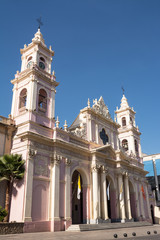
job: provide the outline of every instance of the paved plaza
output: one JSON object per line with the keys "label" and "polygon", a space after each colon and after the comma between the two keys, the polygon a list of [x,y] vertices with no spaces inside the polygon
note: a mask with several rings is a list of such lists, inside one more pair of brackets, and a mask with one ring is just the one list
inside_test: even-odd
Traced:
{"label": "paved plaza", "polygon": [[[155,225],[153,226],[140,227],[132,228],[127,228],[103,230],[94,231],[76,232],[58,232],[52,233],[48,232],[38,233],[14,234],[16,235],[0,235],[0,240],[50,240],[54,239],[59,240],[74,240],[78,239],[87,240],[93,239],[91,240],[99,240],[124,239],[128,239],[133,240],[133,239],[137,240],[141,239],[144,240],[148,240],[152,239],[159,240],[160,238],[160,227],[159,225]],[[134,233],[135,231],[136,235],[134,238],[132,235],[133,231]],[[122,236],[125,232],[127,235],[127,237]],[[117,238],[114,238],[114,234],[117,234]],[[150,234],[148,235],[147,233],[149,230]],[[156,230],[157,234],[154,234]]]}

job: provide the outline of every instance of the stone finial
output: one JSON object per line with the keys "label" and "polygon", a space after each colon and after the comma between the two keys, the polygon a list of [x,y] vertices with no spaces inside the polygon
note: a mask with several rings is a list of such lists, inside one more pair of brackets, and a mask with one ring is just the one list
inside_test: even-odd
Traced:
{"label": "stone finial", "polygon": [[88,97],[88,103],[87,101],[88,107],[89,109],[90,107],[90,99]]}
{"label": "stone finial", "polygon": [[50,44],[49,49],[51,52],[52,50],[52,48]]}
{"label": "stone finial", "polygon": [[129,107],[127,100],[127,99],[123,93],[123,96],[121,100],[121,105],[120,109],[124,109]]}
{"label": "stone finial", "polygon": [[55,71],[53,69],[52,75],[55,76]]}
{"label": "stone finial", "polygon": [[60,123],[57,115],[56,126],[58,129],[59,127],[59,123]]}
{"label": "stone finial", "polygon": [[67,131],[67,126],[68,128],[67,122],[65,119],[64,130],[65,131]]}
{"label": "stone finial", "polygon": [[28,47],[26,46],[28,45],[24,44],[24,49]]}
{"label": "stone finial", "polygon": [[42,45],[46,46],[44,41],[43,36],[40,31],[40,28],[38,28],[38,30],[35,34],[33,40],[32,38],[32,42],[41,42],[42,44]]}

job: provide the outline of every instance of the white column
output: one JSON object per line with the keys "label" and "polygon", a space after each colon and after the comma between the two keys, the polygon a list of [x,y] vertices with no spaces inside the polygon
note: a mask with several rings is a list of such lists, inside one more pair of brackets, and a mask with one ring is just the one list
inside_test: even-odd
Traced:
{"label": "white column", "polygon": [[141,217],[140,216],[140,210],[139,201],[139,197],[138,184],[137,182],[138,178],[135,178],[135,183],[136,197],[136,202],[137,214],[137,218]]}
{"label": "white column", "polygon": [[149,200],[148,187],[146,182],[145,186],[146,200],[147,204],[148,216],[151,220],[151,214],[150,207]]}
{"label": "white column", "polygon": [[91,120],[91,116],[88,116],[88,129],[89,137],[89,141],[92,141],[92,129]]}
{"label": "white column", "polygon": [[96,165],[92,167],[92,183],[93,199],[93,217],[94,221],[92,221],[96,223],[99,216],[99,208],[98,193],[98,171],[99,169],[97,165]]}
{"label": "white column", "polygon": [[36,151],[31,149],[29,149],[28,156],[27,166],[26,179],[27,179],[26,181],[25,198],[25,202],[24,213],[23,218],[24,222],[32,221],[32,216],[31,218],[32,210],[32,200],[33,184],[33,174],[34,162],[34,158],[36,154]]}
{"label": "white column", "polygon": [[140,200],[141,210],[141,214],[144,219],[145,217],[144,208],[143,197],[141,187],[142,187],[142,183],[140,182],[139,186],[140,190],[139,188],[140,194]]}
{"label": "white column", "polygon": [[129,186],[128,178],[128,174],[126,173],[124,176],[124,182],[125,196],[125,202],[126,216],[129,220],[130,219],[132,218],[131,213],[130,199]]}
{"label": "white column", "polygon": [[71,220],[71,183],[70,168],[71,161],[69,159],[65,159],[66,168],[65,169],[65,217],[66,221]]}
{"label": "white column", "polygon": [[98,139],[99,135],[98,128],[98,124],[96,122],[96,142],[98,145]]}
{"label": "white column", "polygon": [[49,219],[51,222],[51,232],[55,231],[54,230],[54,161],[52,157],[51,158],[51,163],[50,178],[50,208],[49,215],[50,219]]}
{"label": "white column", "polygon": [[50,109],[51,107],[50,112],[50,117],[51,119],[55,117],[55,89],[53,88],[51,88],[51,98]]}
{"label": "white column", "polygon": [[60,159],[57,158],[57,155],[56,158],[54,162],[54,220],[59,220],[59,208],[60,192],[60,188],[59,190],[60,184],[60,171],[59,167]]}
{"label": "white column", "polygon": [[124,196],[123,180],[122,174],[119,174],[118,177],[118,183],[119,197],[119,210],[120,218],[122,221],[125,220],[126,216],[125,215]]}
{"label": "white column", "polygon": [[101,172],[101,215],[102,219],[106,220],[107,218],[108,220],[108,213],[107,198],[107,194],[106,189],[107,191],[106,184],[106,173],[105,169],[102,169]]}
{"label": "white column", "polygon": [[[15,117],[15,112],[16,114],[15,110],[16,111],[15,109],[16,101],[17,87],[17,83],[15,83],[13,90],[12,104],[11,112],[11,116],[14,117]],[[17,98],[18,100],[18,95]],[[18,103],[17,102],[17,104],[18,104]]]}
{"label": "white column", "polygon": [[130,147],[130,151],[132,151],[134,155],[135,153],[135,146],[134,139],[134,135],[131,135],[130,138],[130,144],[129,144],[131,148]]}
{"label": "white column", "polygon": [[27,104],[26,108],[31,111],[32,111],[36,110],[36,106],[37,92],[37,79],[36,81],[35,76],[32,75],[30,80],[29,87],[27,91]]}
{"label": "white column", "polygon": [[60,160],[60,156],[57,156],[56,154],[52,157],[51,158],[51,179],[50,196],[50,208],[51,214],[50,212],[51,228],[51,232],[55,231],[54,230],[54,222],[56,221],[60,221],[59,214],[59,209],[60,191],[60,172],[59,168]]}

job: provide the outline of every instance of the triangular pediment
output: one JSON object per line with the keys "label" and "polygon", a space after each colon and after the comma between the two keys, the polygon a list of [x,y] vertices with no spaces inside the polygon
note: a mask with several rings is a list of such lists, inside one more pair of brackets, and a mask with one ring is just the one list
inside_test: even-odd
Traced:
{"label": "triangular pediment", "polygon": [[97,148],[96,151],[97,152],[105,154],[107,158],[114,159],[116,159],[116,155],[114,150],[111,145],[107,144],[107,145]]}

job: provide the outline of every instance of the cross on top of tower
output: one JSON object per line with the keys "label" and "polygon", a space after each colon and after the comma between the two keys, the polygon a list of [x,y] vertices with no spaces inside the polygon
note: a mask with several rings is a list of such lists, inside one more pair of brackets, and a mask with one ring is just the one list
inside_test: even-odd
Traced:
{"label": "cross on top of tower", "polygon": [[122,85],[123,96],[125,91]]}
{"label": "cross on top of tower", "polygon": [[44,25],[43,24],[41,20],[41,17],[37,18],[39,19],[36,19],[39,25],[38,27],[40,30],[40,26]]}

